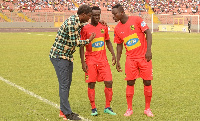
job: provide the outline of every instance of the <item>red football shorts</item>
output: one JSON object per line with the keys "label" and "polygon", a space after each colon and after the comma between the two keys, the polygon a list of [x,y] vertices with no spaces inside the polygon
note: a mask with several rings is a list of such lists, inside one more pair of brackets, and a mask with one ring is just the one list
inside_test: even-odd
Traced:
{"label": "red football shorts", "polygon": [[93,82],[99,81],[97,82],[106,81],[112,81],[112,75],[109,63],[106,61],[104,61],[104,62],[96,64],[92,63],[87,63],[86,61],[88,68],[87,72],[89,73],[85,73],[85,77],[86,83]]}
{"label": "red football shorts", "polygon": [[140,77],[144,80],[153,80],[153,76],[152,61],[147,62],[147,60],[145,59],[131,59],[127,58],[126,60],[125,67],[125,72],[126,76],[125,80],[132,80],[136,79]]}

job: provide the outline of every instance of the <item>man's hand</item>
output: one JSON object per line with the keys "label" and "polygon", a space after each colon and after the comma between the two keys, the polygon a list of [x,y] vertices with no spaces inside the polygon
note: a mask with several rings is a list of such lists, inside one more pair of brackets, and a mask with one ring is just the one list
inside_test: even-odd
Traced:
{"label": "man's hand", "polygon": [[116,63],[116,57],[114,56],[112,56],[112,65],[113,67]]}
{"label": "man's hand", "polygon": [[93,32],[89,38],[89,42],[90,42],[95,38],[96,34],[96,33]]}
{"label": "man's hand", "polygon": [[82,62],[82,67],[83,71],[87,73],[88,67],[86,63],[84,62]]}
{"label": "man's hand", "polygon": [[118,72],[122,72],[122,71],[119,61],[116,65],[116,68]]}
{"label": "man's hand", "polygon": [[103,20],[99,20],[99,21],[102,25],[107,26],[107,23]]}
{"label": "man's hand", "polygon": [[145,55],[145,57],[148,63],[152,58],[152,54],[151,51],[147,51]]}

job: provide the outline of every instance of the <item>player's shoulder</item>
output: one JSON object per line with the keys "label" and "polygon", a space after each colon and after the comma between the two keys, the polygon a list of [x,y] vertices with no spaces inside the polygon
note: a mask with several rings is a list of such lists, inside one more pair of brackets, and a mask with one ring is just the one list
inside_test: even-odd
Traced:
{"label": "player's shoulder", "polygon": [[105,29],[108,28],[107,26],[100,23],[98,23],[98,26]]}
{"label": "player's shoulder", "polygon": [[87,25],[86,23],[84,27],[87,28],[91,26],[90,22],[89,24],[88,22]]}
{"label": "player's shoulder", "polygon": [[130,19],[143,19],[139,16],[129,16]]}
{"label": "player's shoulder", "polygon": [[72,15],[67,19],[66,20],[64,23],[70,25],[75,25],[79,22],[77,22],[79,18],[78,19],[78,15],[74,14],[76,15]]}
{"label": "player's shoulder", "polygon": [[115,26],[114,30],[116,31],[120,30],[122,23],[120,22]]}
{"label": "player's shoulder", "polygon": [[86,30],[91,28],[91,24],[87,23],[89,24],[84,25],[84,27],[82,29]]}

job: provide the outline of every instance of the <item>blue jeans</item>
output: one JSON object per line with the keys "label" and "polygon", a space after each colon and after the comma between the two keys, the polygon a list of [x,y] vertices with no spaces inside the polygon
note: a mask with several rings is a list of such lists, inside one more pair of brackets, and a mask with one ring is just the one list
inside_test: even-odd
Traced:
{"label": "blue jeans", "polygon": [[73,62],[71,62],[68,60],[56,58],[50,58],[51,61],[55,69],[57,76],[59,84],[59,88],[60,104],[60,109],[66,116],[66,114],[70,114],[72,113],[69,102],[68,100],[70,87],[72,79],[73,66]]}

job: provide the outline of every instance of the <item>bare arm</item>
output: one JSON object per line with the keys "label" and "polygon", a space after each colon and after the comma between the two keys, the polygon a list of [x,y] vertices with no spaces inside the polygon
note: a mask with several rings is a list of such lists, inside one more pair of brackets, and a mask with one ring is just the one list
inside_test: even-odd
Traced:
{"label": "bare arm", "polygon": [[85,64],[84,53],[85,53],[84,50],[84,46],[81,46],[80,49],[80,55],[82,66],[83,71],[87,73],[87,69],[88,69],[86,62]]}
{"label": "bare arm", "polygon": [[106,40],[106,43],[107,47],[111,53],[112,55],[112,65],[114,66],[116,63],[116,59],[115,55],[112,44],[110,40]]}
{"label": "bare arm", "polygon": [[122,72],[120,64],[120,60],[122,52],[123,47],[123,43],[119,44],[117,44],[117,61],[116,68],[118,72]]}
{"label": "bare arm", "polygon": [[147,60],[148,63],[152,58],[151,46],[152,44],[152,35],[150,30],[148,29],[143,32],[146,34],[147,46],[147,50],[145,56],[145,57]]}

